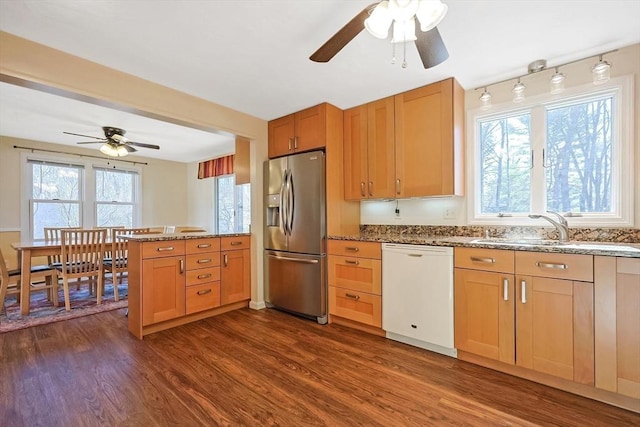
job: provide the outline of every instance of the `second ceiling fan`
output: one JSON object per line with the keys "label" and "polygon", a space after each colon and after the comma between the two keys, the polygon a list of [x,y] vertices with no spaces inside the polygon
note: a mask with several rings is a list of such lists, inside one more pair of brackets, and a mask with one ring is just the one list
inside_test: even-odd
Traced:
{"label": "second ceiling fan", "polygon": [[[438,0],[384,0],[366,7],[352,19],[315,52],[311,55],[310,59],[315,62],[328,62],[345,46],[365,28],[375,37],[386,40],[390,29],[392,29],[392,43],[402,43],[414,41],[425,69],[431,68],[445,61],[449,55],[437,28],[447,12],[447,6]],[[416,19],[420,25],[416,30]]]}

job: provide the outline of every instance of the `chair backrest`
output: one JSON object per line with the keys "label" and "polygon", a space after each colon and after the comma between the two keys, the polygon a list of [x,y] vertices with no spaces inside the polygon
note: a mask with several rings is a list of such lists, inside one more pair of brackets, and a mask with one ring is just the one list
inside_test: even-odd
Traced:
{"label": "chair backrest", "polygon": [[106,236],[106,232],[104,229],[94,230],[74,229],[70,230],[61,230],[61,249],[62,259],[66,261],[66,265],[62,267],[63,276],[72,277],[102,274],[103,266],[103,258]]}
{"label": "chair backrest", "polygon": [[[45,241],[49,242],[50,241],[61,241],[61,232],[64,230],[73,230],[80,229],[80,227],[44,227],[44,233]],[[55,255],[51,255],[47,256],[48,264],[50,265],[56,263],[61,263],[61,257],[60,253]]]}
{"label": "chair backrest", "polygon": [[175,226],[164,226],[163,233],[167,234],[168,233],[175,233]]}
{"label": "chair backrest", "polygon": [[[5,288],[8,287],[9,279],[8,269],[3,255],[1,249],[0,251],[0,293],[4,294],[6,292]],[[0,311],[1,309],[3,307],[0,307]]]}
{"label": "chair backrest", "polygon": [[111,255],[113,263],[116,263],[117,260],[121,260],[126,259],[127,255],[128,240],[126,239],[118,238],[118,236],[122,236],[140,234],[146,234],[151,233],[150,228],[123,228],[113,229],[111,232]]}

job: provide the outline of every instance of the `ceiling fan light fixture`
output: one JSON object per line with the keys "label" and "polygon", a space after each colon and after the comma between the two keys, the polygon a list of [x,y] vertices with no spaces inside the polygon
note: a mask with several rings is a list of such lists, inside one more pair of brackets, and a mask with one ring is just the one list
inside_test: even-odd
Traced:
{"label": "ceiling fan light fixture", "polygon": [[420,0],[416,14],[416,16],[420,23],[420,27],[421,31],[425,32],[430,30],[437,26],[444,18],[448,10],[448,6],[444,4],[439,0]]}
{"label": "ceiling fan light fixture", "polygon": [[370,34],[379,39],[386,39],[388,36],[389,29],[392,23],[393,18],[389,12],[389,1],[386,0],[379,3],[373,10],[371,14],[364,22],[365,27]]}
{"label": "ceiling fan light fixture", "polygon": [[128,151],[123,145],[119,145],[111,142],[107,142],[100,147],[100,152],[111,157],[123,157],[128,155]]}
{"label": "ceiling fan light fixture", "polygon": [[401,43],[418,40],[415,34],[415,18],[411,17],[408,21],[394,21],[393,26],[393,36],[391,42],[394,43]]}

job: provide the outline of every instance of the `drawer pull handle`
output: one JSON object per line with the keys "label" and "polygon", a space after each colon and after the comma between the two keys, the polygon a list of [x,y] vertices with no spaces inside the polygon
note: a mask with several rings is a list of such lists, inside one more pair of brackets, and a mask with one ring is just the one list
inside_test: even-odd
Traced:
{"label": "drawer pull handle", "polygon": [[200,259],[196,262],[199,264],[209,263],[212,262],[212,259]]}
{"label": "drawer pull handle", "polygon": [[242,245],[242,242],[240,241],[234,241],[230,242],[231,247],[232,246],[235,246]]}
{"label": "drawer pull handle", "polygon": [[569,268],[566,264],[548,263],[540,262],[536,262],[536,265],[541,268],[559,269],[563,269],[564,270]]}
{"label": "drawer pull handle", "polygon": [[470,259],[474,262],[487,263],[492,264],[496,262],[494,258],[487,258],[471,256]]}
{"label": "drawer pull handle", "polygon": [[211,293],[212,293],[212,289],[208,289],[204,290],[201,290],[197,292],[197,295],[205,295]]}
{"label": "drawer pull handle", "polygon": [[345,264],[358,265],[359,265],[359,261],[355,260],[345,260]]}
{"label": "drawer pull handle", "polygon": [[509,280],[505,278],[504,280],[503,278],[503,300],[505,301],[509,301]]}
{"label": "drawer pull handle", "polygon": [[198,243],[197,248],[207,248],[211,247],[211,244],[199,244]]}
{"label": "drawer pull handle", "polygon": [[209,278],[213,275],[211,274],[201,274],[203,275],[198,275],[197,278],[200,279],[204,279]]}
{"label": "drawer pull handle", "polygon": [[526,282],[527,281],[523,280],[521,282],[521,300],[522,304],[526,304],[527,303],[526,292]]}
{"label": "drawer pull handle", "polygon": [[357,301],[358,300],[361,298],[359,297],[361,296],[348,293],[345,293],[345,295],[346,297]]}
{"label": "drawer pull handle", "polygon": [[172,246],[168,247],[159,247],[156,249],[158,252],[167,251],[173,251],[174,249],[174,247],[170,247]]}
{"label": "drawer pull handle", "polygon": [[413,257],[421,257],[424,255],[420,254],[408,254],[408,256]]}
{"label": "drawer pull handle", "polygon": [[180,259],[179,266],[180,270],[180,274],[183,274],[184,272],[184,259]]}
{"label": "drawer pull handle", "polygon": [[345,247],[345,250],[348,251],[355,252],[359,252],[359,248],[357,247]]}

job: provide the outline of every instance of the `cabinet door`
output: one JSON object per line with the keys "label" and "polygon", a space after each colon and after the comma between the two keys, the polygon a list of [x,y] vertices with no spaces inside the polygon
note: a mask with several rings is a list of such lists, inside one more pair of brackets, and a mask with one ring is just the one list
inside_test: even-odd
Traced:
{"label": "cabinet door", "polygon": [[390,97],[368,104],[368,117],[367,158],[368,172],[367,193],[369,198],[392,198],[395,194],[395,136],[394,97]]}
{"label": "cabinet door", "polygon": [[452,78],[444,81],[406,92],[395,96],[395,111],[396,177],[399,181],[396,195],[403,198],[421,196],[454,194],[453,99]]}
{"label": "cabinet door", "polygon": [[185,261],[183,257],[167,257],[143,260],[142,273],[144,285],[142,287],[142,298],[143,326],[145,326],[179,317],[185,315],[185,277],[184,273]]}
{"label": "cabinet door", "polygon": [[292,114],[281,118],[273,120],[268,123],[268,154],[269,158],[277,157],[288,154],[292,152],[295,133],[295,122],[294,115]]}
{"label": "cabinet door", "polygon": [[227,251],[221,253],[222,266],[221,273],[221,304],[223,305],[251,298],[250,279],[250,249],[243,250]]}
{"label": "cabinet door", "polygon": [[367,183],[369,180],[367,173],[367,106],[364,105],[344,111],[343,115],[344,119],[344,141],[343,145],[344,155],[344,162],[345,200],[358,200],[367,198]]}
{"label": "cabinet door", "polygon": [[295,113],[295,122],[294,151],[307,151],[325,147],[326,143],[326,104],[321,104]]}
{"label": "cabinet door", "polygon": [[593,283],[518,275],[516,279],[516,343],[517,365],[530,369],[585,384],[594,385],[594,353],[593,306]]}
{"label": "cabinet door", "polygon": [[454,304],[455,324],[455,348],[510,364],[515,364],[515,345],[514,282],[513,275],[455,268]]}

